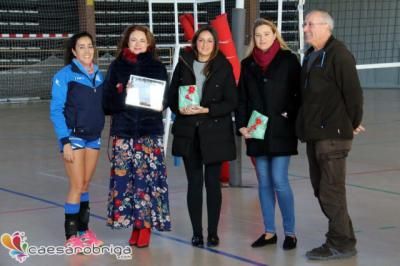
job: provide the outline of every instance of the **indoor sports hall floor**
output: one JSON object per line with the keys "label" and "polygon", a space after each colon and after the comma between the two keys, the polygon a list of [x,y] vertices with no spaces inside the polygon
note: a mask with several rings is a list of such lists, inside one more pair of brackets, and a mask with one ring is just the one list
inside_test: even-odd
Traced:
{"label": "indoor sports hall floor", "polygon": [[[282,245],[283,237],[279,210],[277,214],[278,245],[254,249],[249,246],[264,231],[259,209],[255,172],[247,158],[243,158],[243,188],[223,188],[223,205],[219,230],[221,242],[217,248],[193,248],[190,243],[192,233],[186,206],[186,178],[182,167],[174,167],[172,157],[168,155],[168,173],[173,231],[165,233],[154,232],[150,248],[133,250],[132,259],[128,261],[118,260],[114,255],[30,256],[22,265],[55,265],[59,266],[102,265],[265,265],[288,266],[292,265],[391,266],[400,265],[400,101],[400,90],[364,90],[365,102],[365,112],[363,124],[368,131],[356,137],[348,161],[347,191],[349,208],[358,240],[358,255],[353,258],[339,261],[319,262],[308,261],[304,255],[306,251],[323,243],[327,222],[313,196],[308,176],[308,168],[303,145],[300,145],[300,155],[292,158],[290,169],[290,178],[295,197],[297,235],[299,240],[297,249],[283,252]],[[48,117],[48,103],[31,103],[27,104],[0,104],[0,234],[11,234],[17,231],[25,232],[26,242],[31,246],[61,246],[64,242],[64,217],[63,206],[67,190],[67,181],[51,124]],[[106,244],[126,246],[131,230],[113,231],[105,226],[109,166],[106,153],[108,133],[106,129],[103,134],[103,149],[91,188],[91,227]],[[21,265],[9,256],[6,248],[0,244],[0,265]]]}

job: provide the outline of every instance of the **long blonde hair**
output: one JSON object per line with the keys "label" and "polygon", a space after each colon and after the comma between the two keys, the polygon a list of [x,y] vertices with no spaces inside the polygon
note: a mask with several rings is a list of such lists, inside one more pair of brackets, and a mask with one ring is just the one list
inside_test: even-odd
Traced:
{"label": "long blonde hair", "polygon": [[244,57],[247,57],[251,55],[255,46],[255,39],[254,41],[255,35],[255,31],[257,27],[264,25],[269,26],[274,34],[276,34],[276,38],[279,42],[280,46],[283,50],[290,50],[290,49],[287,44],[282,37],[275,24],[271,21],[266,19],[260,18],[259,18],[255,20],[255,21],[252,28],[252,34],[250,43],[246,52],[246,56]]}

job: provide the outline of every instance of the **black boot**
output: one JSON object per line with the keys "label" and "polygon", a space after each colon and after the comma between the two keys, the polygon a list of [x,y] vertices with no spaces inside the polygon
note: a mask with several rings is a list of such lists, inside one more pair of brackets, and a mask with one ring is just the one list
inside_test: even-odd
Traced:
{"label": "black boot", "polygon": [[211,247],[215,247],[219,245],[219,238],[217,234],[213,234],[211,235],[209,234],[207,238],[207,246]]}
{"label": "black boot", "polygon": [[88,226],[90,214],[89,202],[87,201],[85,201],[80,203],[79,219],[78,224],[78,231],[83,232],[88,230]]}
{"label": "black boot", "polygon": [[254,242],[253,242],[251,246],[254,248],[255,247],[262,247],[266,245],[275,244],[277,243],[277,236],[275,233],[272,238],[266,239],[265,238],[265,234],[263,234]]}
{"label": "black boot", "polygon": [[283,245],[283,249],[286,250],[290,250],[296,248],[297,244],[297,238],[294,236],[285,236],[285,239]]}
{"label": "black boot", "polygon": [[77,214],[65,214],[65,222],[64,227],[65,225],[65,231],[66,239],[68,240],[70,237],[75,236],[77,235],[78,229],[79,213],[75,213]]}
{"label": "black boot", "polygon": [[204,245],[204,243],[203,236],[199,235],[198,236],[194,235],[192,238],[191,242],[193,246],[198,247],[203,247]]}

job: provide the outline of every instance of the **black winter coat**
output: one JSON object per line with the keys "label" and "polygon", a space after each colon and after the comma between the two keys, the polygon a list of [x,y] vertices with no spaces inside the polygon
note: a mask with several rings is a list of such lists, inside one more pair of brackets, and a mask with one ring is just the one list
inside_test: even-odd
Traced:
{"label": "black winter coat", "polygon": [[210,70],[203,87],[202,99],[200,105],[209,108],[209,113],[196,115],[181,115],[178,109],[178,92],[180,86],[196,84],[193,68],[193,62],[195,58],[193,52],[189,52],[181,56],[179,62],[175,68],[168,96],[168,100],[170,108],[177,116],[172,128],[172,133],[174,136],[172,147],[172,155],[188,157],[193,151],[193,146],[196,130],[198,130],[202,159],[205,164],[232,160],[236,158],[236,150],[234,137],[232,117],[231,113],[236,109],[238,99],[237,90],[231,66],[225,57],[220,53],[211,62]]}
{"label": "black winter coat", "polygon": [[[261,68],[255,61],[252,55],[242,60],[241,67],[241,74],[239,84],[239,106],[236,113],[236,127],[238,130],[243,127],[247,127],[248,122],[253,110],[266,115],[269,119],[266,132],[263,140],[255,139],[246,139],[247,155],[252,156],[285,156],[297,154],[297,146],[298,142],[295,133],[295,122],[298,110],[299,102],[298,96],[300,84],[300,65],[296,56],[289,51],[285,50],[280,50],[270,64],[264,73]],[[287,117],[283,117],[285,112]]]}
{"label": "black winter coat", "polygon": [[[126,85],[131,74],[151,78],[167,81],[168,77],[165,66],[159,61],[153,58],[153,55],[149,52],[138,54],[136,63],[133,63],[121,57],[113,61],[110,66],[105,81],[105,85],[103,101],[103,106],[107,115],[112,115],[111,135],[126,138],[134,138],[151,135],[162,135],[164,131],[162,112],[128,106],[125,105],[126,91]],[[123,85],[122,90],[118,91],[117,84]],[[168,107],[165,99],[164,104],[164,108]]]}
{"label": "black winter coat", "polygon": [[327,42],[320,55],[313,63],[309,71],[307,69],[309,55],[313,50],[312,46],[307,52],[303,63],[303,67],[301,77],[301,96],[302,102],[297,121],[296,129],[299,139],[303,141],[312,141],[328,139],[353,139],[353,129],[357,128],[361,123],[363,111],[363,100],[362,91],[358,77],[355,59],[345,45],[331,36]]}

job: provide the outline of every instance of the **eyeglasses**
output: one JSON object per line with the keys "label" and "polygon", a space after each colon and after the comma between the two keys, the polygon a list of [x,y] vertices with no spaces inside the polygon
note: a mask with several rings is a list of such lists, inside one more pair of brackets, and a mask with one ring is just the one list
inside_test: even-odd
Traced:
{"label": "eyeglasses", "polygon": [[316,25],[323,25],[328,23],[324,22],[315,23],[309,22],[304,22],[302,25],[303,28],[307,26],[312,27],[314,27]]}

